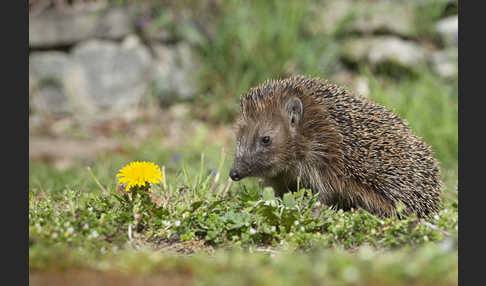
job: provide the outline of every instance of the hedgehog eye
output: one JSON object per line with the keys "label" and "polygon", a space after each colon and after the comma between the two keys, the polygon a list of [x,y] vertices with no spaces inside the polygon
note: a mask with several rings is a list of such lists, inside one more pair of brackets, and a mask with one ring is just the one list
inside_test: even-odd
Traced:
{"label": "hedgehog eye", "polygon": [[262,144],[265,145],[269,145],[271,141],[270,137],[268,136],[263,136],[261,139]]}

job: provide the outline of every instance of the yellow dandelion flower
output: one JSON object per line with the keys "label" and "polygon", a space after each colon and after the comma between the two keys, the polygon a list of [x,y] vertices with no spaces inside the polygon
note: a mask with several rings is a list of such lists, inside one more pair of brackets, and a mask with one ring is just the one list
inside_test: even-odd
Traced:
{"label": "yellow dandelion flower", "polygon": [[119,183],[126,184],[126,191],[133,187],[142,187],[150,183],[158,183],[163,180],[161,172],[159,166],[154,163],[150,162],[142,162],[136,161],[132,162],[121,169],[117,175]]}

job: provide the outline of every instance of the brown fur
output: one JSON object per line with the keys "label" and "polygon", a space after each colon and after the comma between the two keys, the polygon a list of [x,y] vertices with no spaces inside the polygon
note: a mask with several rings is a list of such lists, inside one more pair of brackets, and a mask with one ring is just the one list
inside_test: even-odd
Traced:
{"label": "brown fur", "polygon": [[[406,122],[380,105],[364,98],[355,96],[345,89],[320,79],[297,76],[286,79],[267,81],[241,97],[241,115],[236,124],[237,147],[234,170],[244,177],[260,177],[280,195],[296,189],[298,176],[302,186],[319,193],[321,202],[330,205],[336,205],[344,209],[360,207],[381,217],[396,215],[398,203],[402,204],[406,215],[416,214],[420,217],[426,217],[437,212],[441,187],[438,163],[432,156],[430,147],[410,131]],[[287,103],[293,98],[299,98],[304,109],[293,126]],[[259,139],[266,135],[273,139],[270,146],[262,147]]]}

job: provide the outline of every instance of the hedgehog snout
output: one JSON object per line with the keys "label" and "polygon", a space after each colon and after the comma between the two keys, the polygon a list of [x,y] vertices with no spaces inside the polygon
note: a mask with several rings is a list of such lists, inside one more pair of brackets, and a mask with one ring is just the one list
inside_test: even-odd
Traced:
{"label": "hedgehog snout", "polygon": [[250,175],[251,171],[251,169],[247,163],[237,159],[234,164],[232,169],[230,170],[229,175],[233,181],[238,181]]}
{"label": "hedgehog snout", "polygon": [[229,175],[233,181],[239,181],[241,178],[238,171],[237,170],[233,168],[232,170],[231,168]]}

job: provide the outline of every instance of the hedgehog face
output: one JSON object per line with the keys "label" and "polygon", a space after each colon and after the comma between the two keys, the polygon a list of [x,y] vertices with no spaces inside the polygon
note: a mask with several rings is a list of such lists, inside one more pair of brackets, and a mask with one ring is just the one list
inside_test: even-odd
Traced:
{"label": "hedgehog face", "polygon": [[280,110],[274,111],[264,112],[254,118],[248,119],[240,119],[236,126],[236,136],[237,138],[234,165],[229,174],[233,181],[238,181],[246,177],[258,177],[271,178],[276,176],[282,172],[295,156],[290,151],[289,145],[292,144],[293,132],[294,132],[302,113],[302,105],[299,99],[293,100]]}
{"label": "hedgehog face", "polygon": [[274,166],[279,166],[280,156],[273,156],[279,153],[279,149],[285,144],[286,131],[283,125],[278,121],[274,121],[273,124],[269,121],[252,121],[239,126],[237,133],[236,149],[233,168],[230,172],[230,176],[235,182],[246,177],[267,177],[279,171]]}

